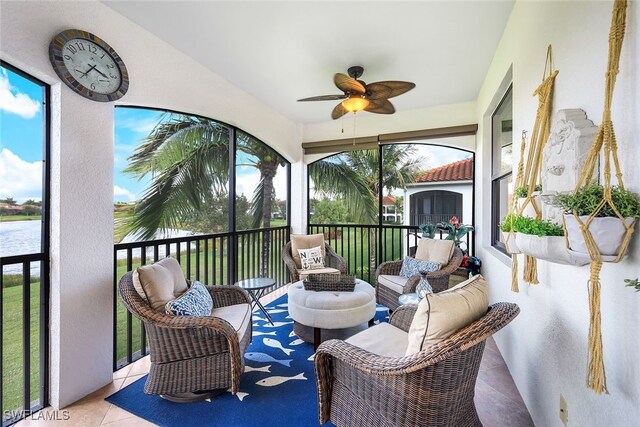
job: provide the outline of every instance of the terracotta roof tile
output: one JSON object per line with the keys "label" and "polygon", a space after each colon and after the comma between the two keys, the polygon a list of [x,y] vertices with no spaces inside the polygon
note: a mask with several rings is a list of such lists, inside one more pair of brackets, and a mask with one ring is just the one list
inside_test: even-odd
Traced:
{"label": "terracotta roof tile", "polygon": [[394,205],[395,203],[395,197],[389,196],[383,196],[383,206],[390,205]]}
{"label": "terracotta roof tile", "polygon": [[416,182],[430,182],[453,181],[473,180],[473,157],[462,160],[435,168],[421,173],[416,177]]}

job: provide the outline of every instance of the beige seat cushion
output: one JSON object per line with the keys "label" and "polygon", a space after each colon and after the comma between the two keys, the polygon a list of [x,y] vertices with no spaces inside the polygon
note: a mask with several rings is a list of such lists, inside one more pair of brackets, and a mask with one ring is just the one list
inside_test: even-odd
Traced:
{"label": "beige seat cushion", "polygon": [[426,261],[430,261],[441,264],[441,268],[449,263],[450,258],[453,254],[455,246],[453,240],[441,240],[437,239],[421,238],[418,243],[417,249],[415,255],[415,259]]}
{"label": "beige seat cushion", "polygon": [[407,277],[391,275],[378,275],[378,285],[384,286],[399,294],[404,294],[404,287],[408,281]]}
{"label": "beige seat cushion", "polygon": [[338,275],[342,273],[341,272],[335,268],[325,267],[326,268],[312,269],[305,270],[299,269],[297,270],[299,275],[300,280],[304,280],[310,274],[334,274]]}
{"label": "beige seat cushion", "polygon": [[463,282],[452,288],[442,292],[429,294],[424,298],[420,302],[409,329],[408,346],[406,350],[407,355],[415,353],[427,348],[447,338],[454,333],[483,316],[487,312],[489,301],[489,287],[483,276],[477,275]]}
{"label": "beige seat cushion", "polygon": [[230,323],[233,328],[237,331],[239,341],[241,341],[249,326],[251,319],[251,315],[250,304],[245,303],[221,307],[214,307],[211,312],[211,316],[221,318]]}
{"label": "beige seat cushion", "polygon": [[385,322],[384,322],[363,331],[347,339],[346,342],[375,354],[387,357],[401,357],[405,356],[408,340],[408,334],[404,331]]}
{"label": "beige seat cushion", "polygon": [[178,297],[188,290],[187,283],[179,264],[174,258],[168,257],[153,264],[139,267],[133,273],[133,280],[134,286],[140,296],[147,301],[152,308],[158,312],[165,313],[165,307],[166,303]]}
{"label": "beige seat cushion", "polygon": [[321,247],[323,257],[326,256],[325,250],[324,239],[324,235],[321,233],[317,234],[309,235],[290,235],[291,247],[291,253],[294,260],[298,269],[301,269],[302,267],[298,251],[300,249],[309,249],[317,246]]}

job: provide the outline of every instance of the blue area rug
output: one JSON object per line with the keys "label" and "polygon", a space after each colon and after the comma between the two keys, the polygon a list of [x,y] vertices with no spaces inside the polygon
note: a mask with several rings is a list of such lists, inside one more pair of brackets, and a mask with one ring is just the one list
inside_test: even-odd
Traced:
{"label": "blue area rug", "polygon": [[[108,397],[107,401],[137,416],[161,426],[244,426],[262,426],[297,427],[318,426],[317,397],[313,358],[313,345],[301,341],[293,332],[293,322],[288,315],[286,294],[267,306],[274,323],[274,327],[265,320],[262,312],[254,312],[253,323],[253,341],[245,354],[246,369],[241,381],[240,392],[235,395],[225,393],[208,401],[180,404],[167,401],[158,396],[146,395],[143,391],[146,376]],[[379,305],[376,314],[376,321],[388,321],[387,308]]]}

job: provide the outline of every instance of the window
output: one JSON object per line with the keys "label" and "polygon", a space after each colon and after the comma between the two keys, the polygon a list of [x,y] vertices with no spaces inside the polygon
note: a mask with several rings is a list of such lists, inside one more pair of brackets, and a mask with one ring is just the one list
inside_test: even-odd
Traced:
{"label": "window", "polygon": [[2,276],[0,282],[1,331],[0,336],[2,341],[0,352],[2,379],[0,387],[3,426],[8,425],[46,406],[48,402],[48,325],[49,259],[48,189],[49,183],[48,88],[45,84],[0,60],[0,84],[3,94],[0,104],[0,265]]}
{"label": "window", "polygon": [[513,191],[512,160],[513,139],[512,122],[512,87],[510,86],[491,118],[492,140],[492,162],[491,175],[492,183],[491,187],[492,197],[492,232],[491,237],[493,246],[506,253],[504,245],[501,241],[500,236],[499,223],[507,214]]}

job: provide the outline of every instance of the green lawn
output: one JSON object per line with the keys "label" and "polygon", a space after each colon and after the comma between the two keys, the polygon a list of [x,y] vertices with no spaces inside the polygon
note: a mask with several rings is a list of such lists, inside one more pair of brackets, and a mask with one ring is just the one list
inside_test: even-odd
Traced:
{"label": "green lawn", "polygon": [[0,215],[0,222],[26,221],[27,220],[41,220],[41,216],[39,215]]}

